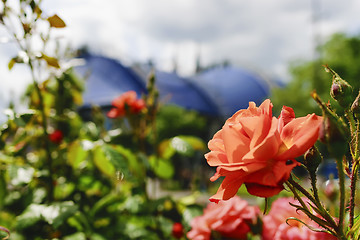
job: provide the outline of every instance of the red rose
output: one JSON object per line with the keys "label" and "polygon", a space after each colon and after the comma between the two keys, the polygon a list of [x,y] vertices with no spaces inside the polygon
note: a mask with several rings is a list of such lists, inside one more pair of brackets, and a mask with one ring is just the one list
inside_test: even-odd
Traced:
{"label": "red rose", "polygon": [[50,134],[49,133],[49,137],[50,141],[56,144],[59,144],[61,142],[63,138],[63,134],[61,130],[56,130]]}
{"label": "red rose", "polygon": [[181,238],[183,235],[183,227],[181,223],[177,222],[173,224],[172,233],[172,235],[176,238]]}
{"label": "red rose", "polygon": [[292,108],[284,106],[278,119],[272,116],[272,104],[268,98],[258,107],[251,101],[247,109],[240,110],[227,120],[222,128],[214,135],[213,139],[209,141],[208,146],[211,151],[204,156],[210,166],[217,166],[217,170],[214,176],[209,180],[214,181],[223,176],[225,177],[216,194],[209,199],[216,202],[229,199],[235,195],[242,184],[245,184],[247,189],[250,194],[261,197],[270,197],[279,193],[283,188],[283,183],[288,179],[293,168],[300,164],[294,159],[305,153],[318,139],[320,127],[322,126],[322,118],[314,114],[310,114],[305,117],[296,118]]}
{"label": "red rose", "polygon": [[137,114],[145,107],[145,103],[143,99],[137,99],[137,96],[135,91],[128,91],[113,100],[112,103],[113,108],[107,113],[108,118],[113,118],[122,117],[129,113],[133,114]]}

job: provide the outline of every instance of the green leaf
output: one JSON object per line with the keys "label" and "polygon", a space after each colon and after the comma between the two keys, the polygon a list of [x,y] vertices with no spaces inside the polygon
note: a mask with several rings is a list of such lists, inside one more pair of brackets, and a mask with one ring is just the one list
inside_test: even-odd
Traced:
{"label": "green leaf", "polygon": [[159,145],[159,148],[160,156],[166,159],[170,158],[176,153],[187,156],[191,156],[193,155],[195,151],[204,151],[206,150],[206,146],[205,144],[200,138],[192,136],[185,136],[181,135],[179,136],[165,140]]}
{"label": "green leaf", "polygon": [[120,200],[121,199],[119,195],[120,194],[113,193],[111,193],[105,196],[95,203],[91,210],[90,209],[89,215],[93,217],[94,215],[95,217],[96,213],[108,206]]}
{"label": "green leaf", "polygon": [[58,28],[62,28],[66,27],[66,25],[64,21],[56,14],[52,16],[47,19],[50,25],[50,27]]}
{"label": "green leaf", "polygon": [[177,136],[181,139],[191,145],[194,150],[203,151],[205,151],[207,149],[206,145],[202,139],[194,136]]}
{"label": "green leaf", "polygon": [[17,58],[13,58],[9,61],[8,65],[8,69],[11,70],[15,64],[16,62],[17,64]]}
{"label": "green leaf", "polygon": [[54,203],[50,205],[38,204],[32,204],[28,206],[22,214],[18,216],[16,222],[17,228],[22,229],[29,227],[33,225],[40,220],[44,220],[55,228],[57,228],[62,225],[64,221],[68,219],[71,216],[77,211],[77,206],[71,201],[66,202]]}
{"label": "green leaf", "polygon": [[93,149],[94,157],[94,163],[99,170],[106,175],[111,178],[115,177],[116,176],[115,173],[116,171],[114,166],[107,156],[106,155],[102,146],[100,144]]}
{"label": "green leaf", "polygon": [[[116,151],[124,157],[127,161],[127,167],[130,172],[134,175],[138,177],[143,177],[145,174],[145,169],[144,164],[142,164],[138,157],[134,155],[134,153],[130,150],[123,147],[119,145],[112,146],[115,151]],[[126,171],[123,173],[126,174]]]}
{"label": "green leaf", "polygon": [[92,228],[89,223],[90,220],[89,219],[83,212],[77,211],[74,215],[69,218],[67,222],[68,222],[69,225],[77,229],[78,232],[84,232],[88,234],[92,232]]}
{"label": "green leaf", "polygon": [[44,54],[43,55],[42,53],[41,58],[45,60],[48,66],[54,67],[56,68],[60,68],[60,66],[58,60],[56,58],[48,56]]}
{"label": "green leaf", "polygon": [[86,159],[88,155],[88,152],[85,150],[84,149],[79,141],[74,141],[76,142],[72,142],[68,148],[68,156],[67,160],[70,165],[75,169],[78,169],[80,166]]}
{"label": "green leaf", "polygon": [[71,235],[67,236],[62,239],[66,240],[85,240],[87,239],[85,233],[79,232],[77,233],[75,233]]}
{"label": "green leaf", "polygon": [[68,197],[75,189],[75,184],[72,182],[67,182],[59,184],[58,183],[55,187],[54,192],[55,199],[64,199]]}
{"label": "green leaf", "polygon": [[183,212],[182,216],[184,220],[185,223],[189,223],[190,224],[192,219],[203,214],[203,208],[197,205],[191,205],[187,207],[186,208]]}
{"label": "green leaf", "polygon": [[350,237],[356,240],[359,240],[360,238],[360,215],[358,216],[354,219],[354,224],[351,229],[347,232],[347,237],[350,238]]}
{"label": "green leaf", "polygon": [[5,178],[5,172],[4,170],[0,170],[0,208],[1,210],[4,204],[5,197],[7,196],[7,186]]}
{"label": "green leaf", "polygon": [[174,168],[172,164],[169,160],[161,159],[163,158],[158,158],[155,156],[150,156],[149,161],[151,167],[154,172],[158,177],[166,179],[170,179],[174,174]]}
{"label": "green leaf", "polygon": [[105,144],[101,146],[103,146],[103,150],[106,156],[111,162],[114,166],[115,168],[120,169],[123,171],[127,171],[127,163],[126,159],[121,153],[117,151],[109,145]]}
{"label": "green leaf", "polygon": [[10,165],[9,170],[10,180],[11,178],[11,184],[15,185],[28,184],[33,178],[34,172],[35,172],[34,168],[23,166],[25,167],[21,167],[16,165]]}

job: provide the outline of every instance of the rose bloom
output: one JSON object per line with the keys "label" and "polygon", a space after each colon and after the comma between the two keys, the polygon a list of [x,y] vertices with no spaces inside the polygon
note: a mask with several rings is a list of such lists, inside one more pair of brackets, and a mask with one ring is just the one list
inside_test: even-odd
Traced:
{"label": "rose bloom", "polygon": [[176,221],[173,225],[172,230],[172,236],[179,239],[180,238],[182,237],[184,233],[182,232],[184,231],[183,226],[181,223],[177,222]]}
{"label": "rose bloom", "polygon": [[250,230],[249,224],[256,224],[258,217],[260,213],[260,209],[256,206],[249,206],[247,201],[241,199],[237,196],[227,201],[222,201],[217,204],[213,203],[209,203],[205,209],[203,215],[194,218],[191,222],[191,231],[187,233],[187,237],[192,240],[210,240],[212,232],[216,231],[216,234],[220,234],[222,237],[234,239],[247,239],[246,237]]}
{"label": "rose bloom", "polygon": [[[295,220],[289,219],[286,224],[287,219],[291,217],[295,217],[308,225],[316,229],[322,229],[317,223],[313,221],[306,215],[300,211],[296,211],[296,208],[290,205],[289,203],[300,205],[298,201],[291,198],[280,198],[273,202],[269,214],[263,217],[263,226],[262,239],[265,240],[336,240],[337,238],[329,233],[321,232],[316,232],[311,230],[303,224]],[[306,200],[304,197],[304,203]]]}
{"label": "rose bloom", "polygon": [[63,139],[63,134],[61,130],[56,130],[50,134],[49,133],[49,137],[48,135],[50,141],[56,144],[59,144]]}
{"label": "rose bloom", "polygon": [[294,158],[298,157],[305,153],[317,141],[320,128],[322,125],[322,118],[314,114],[310,114],[304,117],[296,118],[292,108],[284,106],[278,119],[272,116],[272,104],[268,98],[257,108],[254,102],[250,102],[247,109],[240,110],[227,120],[221,130],[218,131],[209,142],[208,146],[211,151],[204,156],[210,166],[217,166],[217,171],[209,180],[214,181],[223,176],[225,177],[216,194],[210,198],[210,201],[216,202],[229,199],[235,195],[242,184],[244,184],[250,194],[261,197],[270,197],[279,193],[283,188],[283,183],[287,181],[293,168],[299,164]]}
{"label": "rose bloom", "polygon": [[127,111],[128,111],[133,114],[137,114],[138,113],[145,107],[145,103],[143,99],[137,99],[137,95],[135,91],[128,91],[113,100],[112,103],[113,108],[107,113],[108,118],[113,118],[122,117],[126,115]]}

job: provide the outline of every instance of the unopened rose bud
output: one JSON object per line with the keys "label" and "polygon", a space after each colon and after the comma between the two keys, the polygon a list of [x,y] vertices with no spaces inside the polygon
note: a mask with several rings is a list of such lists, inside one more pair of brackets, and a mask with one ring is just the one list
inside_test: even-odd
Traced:
{"label": "unopened rose bud", "polygon": [[320,153],[315,146],[312,146],[304,155],[304,162],[307,169],[311,174],[315,174],[316,171],[322,160],[322,157]]}
{"label": "unopened rose bud", "polygon": [[335,83],[333,83],[331,87],[330,94],[335,100],[341,93],[341,88],[339,84]]}
{"label": "unopened rose bud", "polygon": [[333,80],[330,92],[331,97],[339,103],[339,105],[345,108],[349,106],[351,104],[352,100],[351,96],[352,90],[352,89],[351,85],[340,77],[337,73],[327,66],[325,66],[326,71],[330,72],[333,76]]}

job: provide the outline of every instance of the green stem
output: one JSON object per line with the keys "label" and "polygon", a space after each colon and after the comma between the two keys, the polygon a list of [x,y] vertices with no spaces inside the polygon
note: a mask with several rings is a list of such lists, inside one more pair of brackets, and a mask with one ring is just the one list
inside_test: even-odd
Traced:
{"label": "green stem", "polygon": [[337,158],[336,160],[338,171],[340,196],[340,200],[339,213],[338,231],[343,233],[343,229],[345,212],[345,176],[343,168],[343,163],[342,159]]}
{"label": "green stem", "polygon": [[357,176],[358,166],[357,162],[356,162],[353,167],[350,178],[351,180],[350,191],[350,195],[349,214],[349,229],[351,229],[354,223],[354,217],[355,199],[355,195]]}
{"label": "green stem", "polygon": [[350,178],[351,182],[350,189],[350,195],[349,216],[349,228],[350,230],[354,223],[354,218],[355,200],[356,186],[357,176],[359,165],[359,132],[360,134],[359,127],[360,125],[358,120],[357,119],[356,124],[355,139],[355,143],[352,144],[352,147],[354,150],[353,154],[352,152],[353,158],[352,164],[353,164]]}
{"label": "green stem", "polygon": [[295,188],[299,191],[313,203],[314,203],[317,208],[318,208],[318,212],[322,214],[320,215],[328,222],[330,226],[336,230],[337,226],[337,225],[333,218],[328,212],[322,205],[321,202],[318,201],[308,192],[300,185],[296,182],[290,177],[288,180],[289,183]]}
{"label": "green stem", "polygon": [[44,103],[42,94],[35,76],[34,69],[32,62],[32,60],[29,60],[29,65],[31,72],[34,87],[39,99],[39,110],[41,114],[41,124],[43,129],[44,137],[43,135],[44,142],[44,146],[46,154],[46,162],[49,173],[49,179],[47,189],[48,193],[47,195],[49,203],[53,201],[54,192],[53,181],[53,171],[52,162],[53,162],[52,158],[48,139],[47,124],[47,119],[46,117]]}
{"label": "green stem", "polygon": [[331,221],[325,221],[325,222],[316,216],[312,214],[308,207],[304,202],[297,192],[295,187],[288,181],[287,180],[286,184],[290,189],[293,192],[294,196],[299,202],[303,209],[302,211],[310,218],[319,224],[319,226],[320,226],[329,231],[331,234],[336,235],[338,234],[331,229],[335,229],[336,225],[335,222]]}

